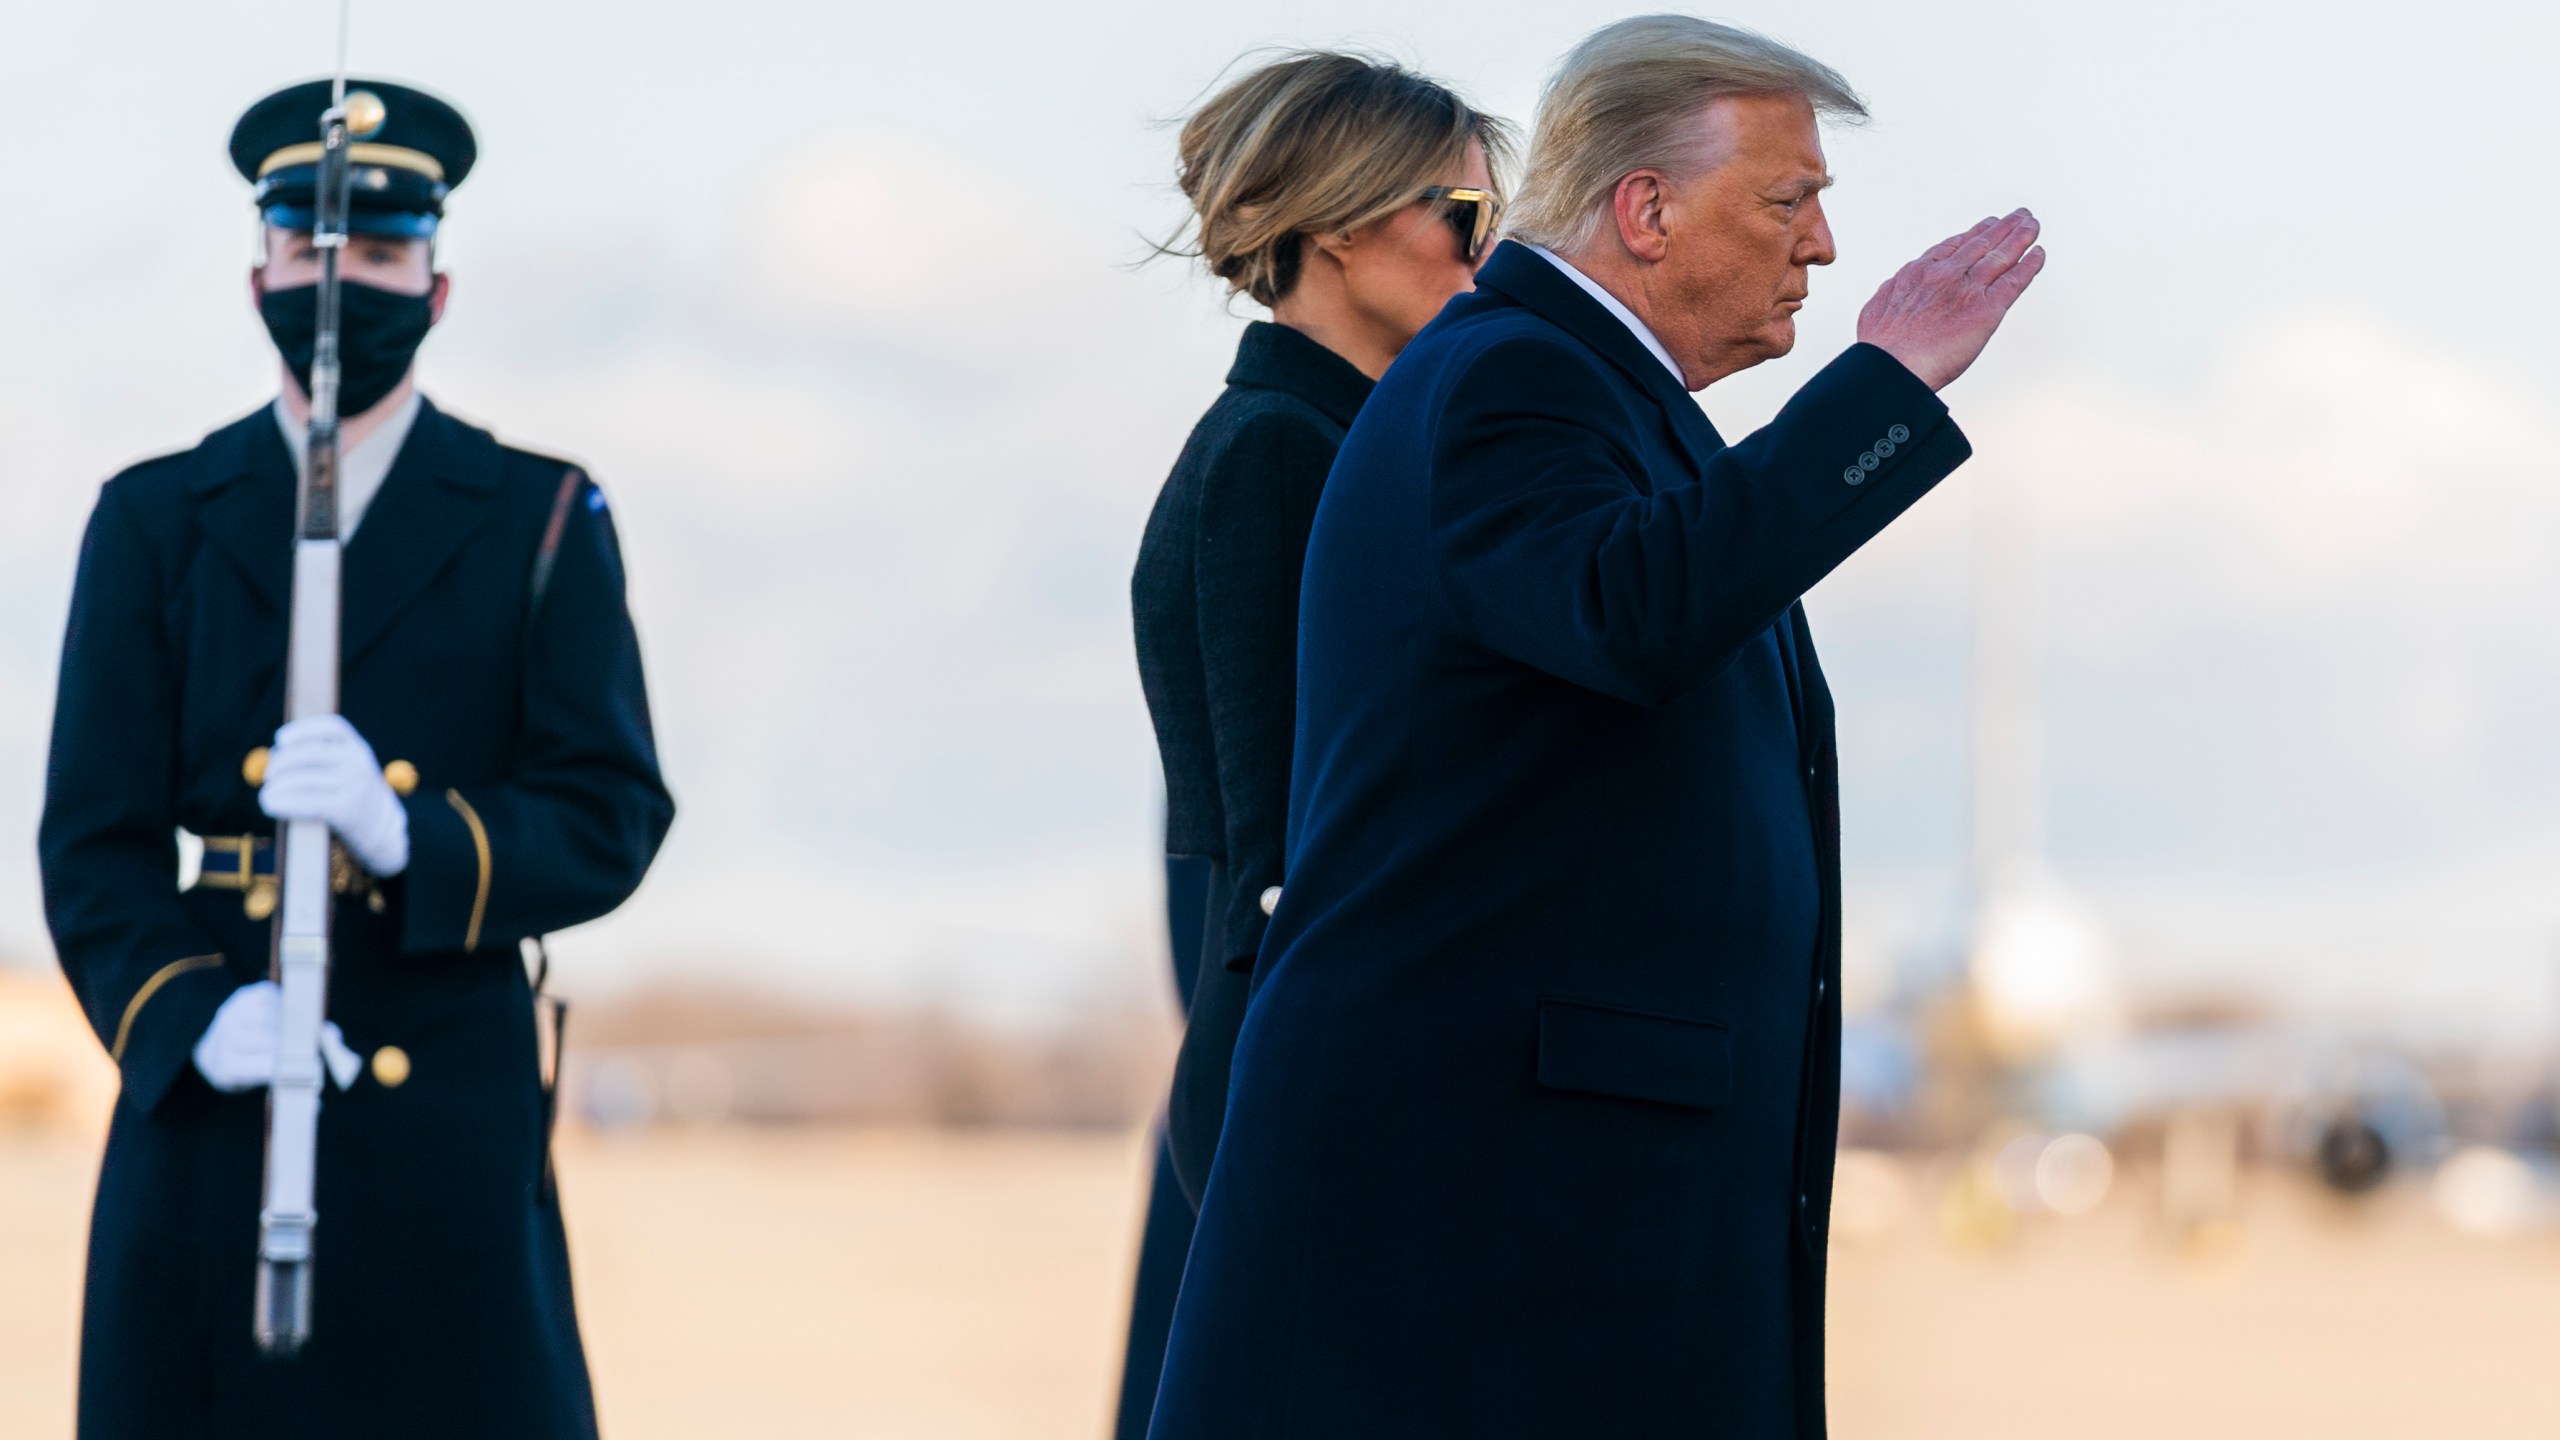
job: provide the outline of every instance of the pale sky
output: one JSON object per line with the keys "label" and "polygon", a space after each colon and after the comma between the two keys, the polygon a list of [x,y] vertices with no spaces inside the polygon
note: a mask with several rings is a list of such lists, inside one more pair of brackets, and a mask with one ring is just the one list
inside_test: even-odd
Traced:
{"label": "pale sky", "polygon": [[[357,4],[353,64],[451,97],[480,127],[483,163],[450,208],[454,308],[421,360],[429,392],[509,439],[584,459],[615,496],[681,818],[655,876],[630,908],[561,944],[571,977],[594,989],[672,971],[1021,1015],[1154,993],[1158,776],[1129,650],[1125,581],[1146,507],[1249,314],[1179,263],[1131,266],[1175,218],[1168,121],[1254,45],[1358,44],[1416,64],[1526,125],[1542,74],[1580,34],[1628,11],[1579,3],[1029,6]],[[1746,4],[1708,12],[1788,39],[1846,72],[1877,119],[1830,137],[1841,263],[1818,278],[1797,354],[1707,392],[1707,411],[1738,436],[1847,342],[1864,296],[1909,254],[1986,213],[2033,204],[2054,262],[1986,360],[1947,396],[1980,457],[1811,600],[1844,722],[1853,958],[1873,971],[1940,929],[1960,851],[1965,507],[1985,484],[2029,497],[2044,530],[2048,817],[2054,863],[2102,917],[2137,983],[2253,989],[2310,1009],[2515,1032],[2560,1021],[2560,455],[2559,222],[2540,95],[2560,28],[2549,6],[2474,4]],[[79,528],[98,481],[130,460],[182,445],[272,395],[273,365],[243,289],[252,217],[221,142],[251,99],[330,64],[335,3],[25,6],[0,25],[0,277],[0,956],[45,963],[31,852],[54,662]]]}

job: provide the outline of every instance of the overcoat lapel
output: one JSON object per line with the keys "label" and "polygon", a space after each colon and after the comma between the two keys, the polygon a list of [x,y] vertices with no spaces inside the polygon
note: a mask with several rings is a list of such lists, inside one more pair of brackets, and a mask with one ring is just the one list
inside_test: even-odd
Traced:
{"label": "overcoat lapel", "polygon": [[270,410],[264,408],[206,437],[189,487],[204,496],[198,516],[204,532],[244,575],[260,598],[281,614],[289,599],[296,482],[292,458]]}
{"label": "overcoat lapel", "polygon": [[491,437],[442,415],[432,404],[426,404],[348,547],[343,582],[342,657],[351,665],[451,561],[464,544],[489,521],[503,456]]}
{"label": "overcoat lapel", "polygon": [[1726,446],[1693,397],[1622,322],[1545,259],[1516,242],[1505,241],[1478,274],[1478,285],[1504,294],[1560,327],[1610,361],[1662,410],[1692,461],[1702,472],[1707,459]]}

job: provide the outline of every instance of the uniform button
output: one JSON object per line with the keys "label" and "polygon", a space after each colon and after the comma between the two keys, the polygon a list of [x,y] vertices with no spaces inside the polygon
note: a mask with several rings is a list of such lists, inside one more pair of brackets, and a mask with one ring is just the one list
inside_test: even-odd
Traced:
{"label": "uniform button", "polygon": [[1282,894],[1282,887],[1272,886],[1264,889],[1259,896],[1259,905],[1263,915],[1270,916],[1274,914]]}
{"label": "uniform button", "polygon": [[270,755],[268,747],[260,746],[249,751],[242,762],[241,773],[245,782],[253,788],[262,786]]}
{"label": "uniform button", "polygon": [[1889,439],[1880,439],[1873,447],[1873,453],[1880,458],[1889,458],[1895,451],[1896,447],[1895,443]]}
{"label": "uniform button", "polygon": [[403,759],[394,759],[383,767],[384,778],[389,787],[399,796],[406,797],[415,792],[419,782],[419,773],[415,765]]}
{"label": "uniform button", "polygon": [[1866,477],[1866,473],[1862,468],[1853,465],[1844,470],[1843,477],[1846,484],[1853,486],[1860,485]]}
{"label": "uniform button", "polygon": [[1871,451],[1861,454],[1858,461],[1859,465],[1863,470],[1871,472],[1877,469],[1882,462],[1875,452]]}
{"label": "uniform button", "polygon": [[1905,443],[1910,439],[1911,433],[1907,426],[1897,423],[1890,427],[1887,433],[1887,438],[1893,443],[1897,445]]}
{"label": "uniform button", "polygon": [[375,1050],[370,1063],[373,1076],[378,1083],[387,1088],[397,1088],[406,1082],[412,1071],[412,1063],[407,1053],[398,1046],[387,1045]]}

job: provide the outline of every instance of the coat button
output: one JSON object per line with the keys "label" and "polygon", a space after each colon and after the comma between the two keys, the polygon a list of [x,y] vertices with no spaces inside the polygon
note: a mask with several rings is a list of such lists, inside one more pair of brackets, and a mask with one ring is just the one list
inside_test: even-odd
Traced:
{"label": "coat button", "polygon": [[1869,451],[1861,454],[1857,463],[1863,470],[1871,472],[1877,469],[1882,464],[1881,460],[1875,452]]}
{"label": "coat button", "polygon": [[1887,433],[1887,438],[1896,445],[1905,443],[1910,439],[1911,433],[1907,426],[1897,423],[1890,427]]}
{"label": "coat button", "polygon": [[267,747],[259,746],[246,753],[241,766],[241,773],[245,782],[253,788],[262,787],[271,752]]}
{"label": "coat button", "polygon": [[389,787],[399,796],[406,797],[414,793],[419,783],[419,773],[415,765],[403,759],[394,759],[383,767],[384,778]]}
{"label": "coat button", "polygon": [[1866,477],[1866,471],[1860,467],[1852,465],[1843,471],[1844,482],[1852,486],[1860,485]]}
{"label": "coat button", "polygon": [[1873,453],[1880,458],[1888,458],[1895,452],[1896,444],[1888,438],[1877,441],[1873,447]]}
{"label": "coat button", "polygon": [[1265,916],[1273,916],[1282,894],[1282,887],[1272,886],[1264,888],[1259,897],[1259,908]]}
{"label": "coat button", "polygon": [[398,1046],[386,1045],[376,1050],[371,1059],[371,1069],[376,1082],[387,1088],[397,1088],[406,1082],[412,1071],[412,1064],[407,1052]]}

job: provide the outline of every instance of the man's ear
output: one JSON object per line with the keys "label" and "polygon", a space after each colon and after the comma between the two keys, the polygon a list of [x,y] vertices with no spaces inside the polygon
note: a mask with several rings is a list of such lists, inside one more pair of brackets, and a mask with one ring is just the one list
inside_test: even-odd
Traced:
{"label": "man's ear", "polygon": [[1612,194],[1613,214],[1620,243],[1635,257],[1646,262],[1660,262],[1667,255],[1668,237],[1665,210],[1668,197],[1664,176],[1658,171],[1644,168],[1620,178]]}
{"label": "man's ear", "polygon": [[249,281],[254,309],[262,305],[266,289],[263,266],[253,266],[249,272]]}
{"label": "man's ear", "polygon": [[431,324],[440,322],[446,306],[450,288],[450,274],[439,272],[434,277],[429,295]]}

